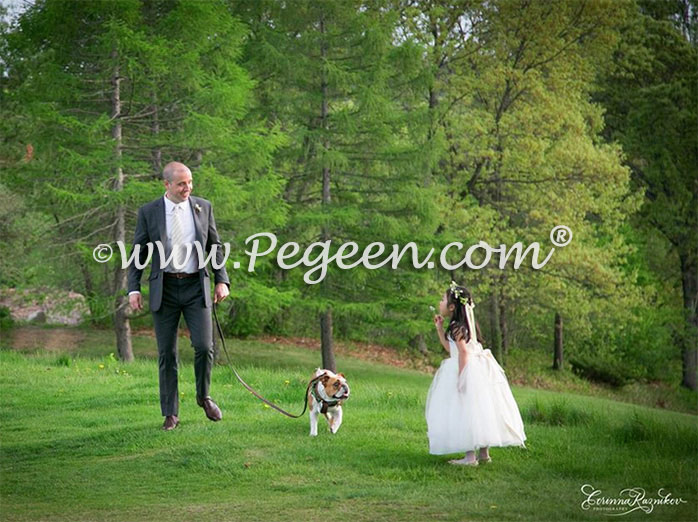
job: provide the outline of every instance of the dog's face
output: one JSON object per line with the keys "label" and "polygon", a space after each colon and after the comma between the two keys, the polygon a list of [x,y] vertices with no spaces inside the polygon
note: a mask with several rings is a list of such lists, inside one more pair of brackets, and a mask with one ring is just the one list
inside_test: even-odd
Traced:
{"label": "dog's face", "polygon": [[309,408],[310,436],[317,436],[317,424],[319,414],[324,415],[328,422],[331,433],[336,433],[342,423],[342,403],[350,396],[350,390],[343,373],[336,374],[329,370],[317,368],[309,384],[307,400]]}
{"label": "dog's face", "polygon": [[347,383],[346,379],[342,373],[335,374],[325,369],[326,373],[319,382],[322,386],[326,395],[331,399],[340,400],[346,400],[350,394],[350,389]]}

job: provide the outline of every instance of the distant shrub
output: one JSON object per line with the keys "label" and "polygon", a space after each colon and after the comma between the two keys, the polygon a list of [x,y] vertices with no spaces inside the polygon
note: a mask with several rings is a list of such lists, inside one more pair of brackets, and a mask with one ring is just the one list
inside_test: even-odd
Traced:
{"label": "distant shrub", "polygon": [[14,326],[14,322],[12,318],[11,313],[9,308],[5,306],[0,306],[0,330],[9,330]]}
{"label": "distant shrub", "polygon": [[574,373],[589,380],[605,383],[615,387],[621,387],[635,379],[632,370],[619,361],[608,358],[580,354],[574,356],[569,359],[569,363]]}
{"label": "distant shrub", "polygon": [[574,372],[587,379],[619,387],[634,381],[649,381],[670,379],[671,366],[668,361],[676,360],[679,354],[673,334],[673,326],[676,322],[676,310],[669,308],[649,308],[637,307],[631,310],[631,317],[612,328],[595,328],[592,334],[578,343],[570,353],[568,359]]}
{"label": "distant shrub", "polygon": [[[295,290],[285,291],[280,291],[275,288],[269,288],[255,282],[250,282],[247,286],[236,288],[235,295],[228,299],[218,310],[218,318],[225,333],[237,337],[244,337],[260,334],[264,332],[279,334],[275,325],[282,318],[278,317],[284,314],[286,308],[290,305],[297,293]],[[228,310],[224,314],[223,310]]]}

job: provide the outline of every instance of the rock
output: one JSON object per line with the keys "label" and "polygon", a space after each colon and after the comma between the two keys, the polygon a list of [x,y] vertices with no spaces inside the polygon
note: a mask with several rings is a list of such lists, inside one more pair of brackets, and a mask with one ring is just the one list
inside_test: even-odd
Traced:
{"label": "rock", "polygon": [[84,296],[78,293],[64,290],[43,287],[18,290],[14,288],[8,288],[0,289],[0,304],[9,308],[13,321],[19,321],[74,326],[80,324],[90,312]]}
{"label": "rock", "polygon": [[84,316],[89,315],[89,311],[84,296],[75,292],[71,292],[50,294],[45,297],[43,307],[47,314],[47,323],[52,324],[77,325],[81,323]]}
{"label": "rock", "polygon": [[43,310],[39,309],[31,312],[27,314],[26,319],[28,322],[45,323],[46,321],[46,315]]}

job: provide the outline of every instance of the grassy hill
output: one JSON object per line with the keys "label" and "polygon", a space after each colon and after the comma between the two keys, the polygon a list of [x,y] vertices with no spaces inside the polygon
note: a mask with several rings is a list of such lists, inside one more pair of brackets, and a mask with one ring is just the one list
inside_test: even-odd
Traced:
{"label": "grassy hill", "polygon": [[[431,376],[426,372],[367,361],[339,353],[337,364],[349,379],[353,394],[345,407],[344,425],[333,437],[322,423],[318,438],[308,437],[308,418],[291,420],[264,406],[241,387],[225,365],[214,368],[212,394],[223,410],[224,420],[212,424],[195,404],[192,350],[187,339],[181,337],[180,428],[162,433],[158,399],[157,365],[153,357],[153,338],[136,338],[137,362],[126,366],[104,354],[113,350],[110,335],[94,333],[82,339],[80,347],[68,352],[51,346],[0,351],[0,517],[4,520],[319,520],[349,517],[353,520],[597,520],[614,511],[584,510],[582,486],[589,483],[607,498],[628,497],[620,492],[627,488],[644,488],[646,499],[658,499],[658,490],[687,502],[676,505],[644,505],[653,520],[696,520],[698,426],[694,415],[639,406],[597,397],[512,385],[512,389],[524,419],[528,448],[492,448],[492,463],[473,468],[451,467],[447,457],[429,455],[423,408]],[[252,386],[292,411],[301,411],[305,384],[320,359],[314,350],[255,341],[230,341],[228,348],[239,370]],[[622,517],[627,520],[648,520],[648,514],[639,509]]]}

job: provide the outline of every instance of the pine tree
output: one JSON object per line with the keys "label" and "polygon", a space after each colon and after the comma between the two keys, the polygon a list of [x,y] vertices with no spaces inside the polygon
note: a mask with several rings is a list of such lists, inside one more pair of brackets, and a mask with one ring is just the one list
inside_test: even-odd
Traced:
{"label": "pine tree", "polygon": [[[419,57],[411,44],[393,45],[395,13],[379,2],[368,3],[348,0],[334,2],[236,3],[236,13],[250,24],[252,36],[245,63],[260,82],[260,113],[281,123],[289,133],[291,145],[278,157],[280,168],[288,179],[284,197],[291,207],[290,220],[282,232],[286,241],[297,241],[304,247],[330,241],[333,254],[343,242],[356,241],[360,252],[373,241],[402,246],[411,240],[427,248],[436,219],[435,194],[424,186],[433,153],[426,142],[427,114],[411,90],[420,80]],[[406,312],[413,313],[415,295],[429,274],[412,270],[410,257],[403,259],[400,270],[354,268],[346,271],[331,266],[321,283],[310,285],[299,270],[280,274],[288,287],[301,288],[302,298],[295,303],[320,319],[323,366],[334,370],[333,323],[336,316],[356,324],[397,313],[402,338],[414,336],[419,329],[405,320]],[[267,273],[278,273],[279,268],[270,260]]]}
{"label": "pine tree", "polygon": [[[157,2],[153,1],[91,2],[65,1],[38,2],[24,13],[16,30],[7,35],[9,81],[15,88],[2,94],[16,113],[6,113],[13,136],[11,146],[31,142],[35,154],[30,162],[18,162],[8,168],[7,185],[27,195],[33,207],[53,214],[57,222],[55,237],[56,247],[90,262],[95,243],[130,240],[125,231],[133,228],[137,207],[164,192],[159,178],[163,159],[183,161],[195,169],[196,188],[205,196],[219,198],[219,228],[225,242],[227,227],[238,214],[274,199],[282,187],[277,177],[267,171],[269,158],[282,139],[261,121],[243,125],[252,84],[237,62],[245,28],[234,19],[223,2]],[[124,360],[132,359],[124,270],[117,254],[110,264],[114,272],[103,291],[114,299],[113,318],[119,355]],[[279,220],[280,212],[273,208],[262,220]]]}

